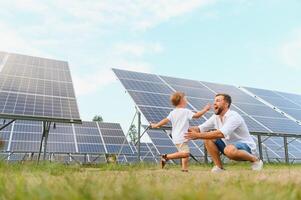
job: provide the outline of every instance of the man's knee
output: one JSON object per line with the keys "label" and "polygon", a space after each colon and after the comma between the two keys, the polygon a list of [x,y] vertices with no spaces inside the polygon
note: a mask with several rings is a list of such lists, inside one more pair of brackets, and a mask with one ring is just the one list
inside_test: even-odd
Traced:
{"label": "man's knee", "polygon": [[235,158],[237,152],[237,148],[233,145],[227,145],[224,150],[224,154],[231,159],[231,158]]}

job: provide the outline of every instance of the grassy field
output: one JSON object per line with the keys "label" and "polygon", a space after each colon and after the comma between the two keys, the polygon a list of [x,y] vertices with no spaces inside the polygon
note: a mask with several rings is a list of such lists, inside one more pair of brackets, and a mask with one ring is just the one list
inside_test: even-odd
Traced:
{"label": "grassy field", "polygon": [[301,199],[301,165],[265,165],[265,169],[261,172],[254,172],[249,169],[249,165],[245,164],[232,164],[226,166],[227,170],[224,174],[211,174],[210,171],[211,166],[201,165],[192,165],[189,173],[185,173],[181,172],[179,166],[169,166],[166,170],[162,170],[156,165],[142,165],[122,166],[118,165],[82,166],[67,166],[60,164],[42,164],[38,166],[32,163],[24,164],[12,164],[0,163],[0,199],[92,199],[197,199],[272,199]]}

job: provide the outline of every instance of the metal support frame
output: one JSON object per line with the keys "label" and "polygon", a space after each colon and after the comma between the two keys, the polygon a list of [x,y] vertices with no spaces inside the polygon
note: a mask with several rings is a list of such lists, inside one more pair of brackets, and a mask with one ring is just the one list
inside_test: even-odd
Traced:
{"label": "metal support frame", "polygon": [[2,130],[14,122],[16,119],[14,119],[9,122],[5,124],[5,122],[4,120],[4,125],[0,127],[0,132]]}
{"label": "metal support frame", "polygon": [[[42,146],[43,148],[43,159],[45,162],[46,158],[47,145],[49,133],[51,122],[45,121],[43,121],[43,132],[40,144],[39,152],[38,157],[38,165],[40,161],[40,157],[42,152]],[[43,144],[44,142],[44,146]]]}
{"label": "metal support frame", "polygon": [[141,147],[140,149],[141,145],[141,140],[140,142],[141,138],[141,114],[138,110],[138,125],[137,130],[138,128],[137,132],[138,130],[138,139],[137,148],[138,152],[136,153],[138,153],[137,158],[138,162],[141,162]]}
{"label": "metal support frame", "polygon": [[257,135],[258,146],[259,152],[259,156],[261,160],[263,160],[263,156],[262,145],[261,136],[259,135]]}
{"label": "metal support frame", "polygon": [[286,164],[289,164],[289,157],[288,148],[287,137],[283,137],[284,141],[284,145],[285,155],[285,160]]}
{"label": "metal support frame", "polygon": [[[209,160],[208,162],[208,151],[207,151],[205,143],[204,143],[203,147],[204,145],[204,160],[205,164],[208,164]],[[191,156],[192,156],[192,155],[191,154]]]}
{"label": "metal support frame", "polygon": [[127,138],[129,134],[131,128],[134,123],[135,120],[138,113],[138,110],[136,110],[135,114],[130,125],[124,140],[122,145],[117,155],[117,160],[120,155],[127,140]]}

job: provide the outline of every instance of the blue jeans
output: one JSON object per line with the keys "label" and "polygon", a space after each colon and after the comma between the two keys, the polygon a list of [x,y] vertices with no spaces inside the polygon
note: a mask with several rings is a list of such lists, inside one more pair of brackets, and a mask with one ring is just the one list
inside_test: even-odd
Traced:
{"label": "blue jeans", "polygon": [[[248,153],[252,154],[250,147],[246,144],[241,142],[236,142],[231,145],[233,145],[239,150],[243,150],[248,152]],[[215,142],[216,145],[219,151],[225,155],[224,150],[226,146],[226,145],[221,139],[217,139]]]}

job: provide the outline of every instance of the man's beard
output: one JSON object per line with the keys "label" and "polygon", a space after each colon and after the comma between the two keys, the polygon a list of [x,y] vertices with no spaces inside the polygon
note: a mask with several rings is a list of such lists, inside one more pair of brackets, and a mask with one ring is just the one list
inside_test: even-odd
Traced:
{"label": "man's beard", "polygon": [[217,108],[219,109],[215,112],[216,115],[220,115],[222,113],[223,109],[224,108],[219,107],[221,108]]}

